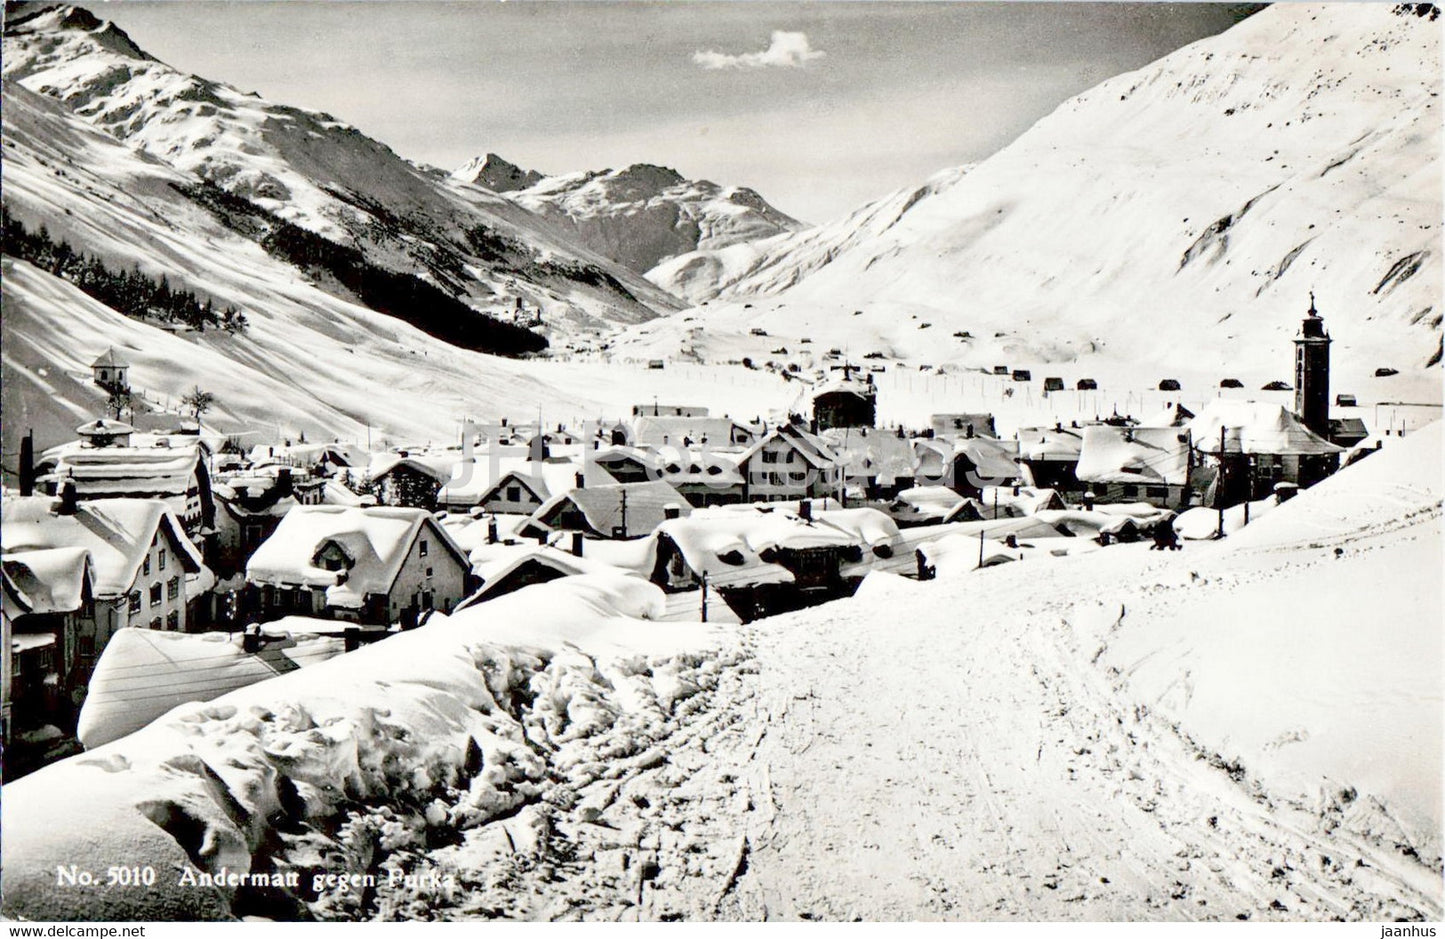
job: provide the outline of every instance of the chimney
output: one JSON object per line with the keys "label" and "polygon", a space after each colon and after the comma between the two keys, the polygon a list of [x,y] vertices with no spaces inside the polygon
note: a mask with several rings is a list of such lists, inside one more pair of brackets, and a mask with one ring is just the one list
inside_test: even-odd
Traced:
{"label": "chimney", "polygon": [[575,556],[582,557],[584,552],[584,537],[581,531],[572,531],[571,548],[571,553]]}
{"label": "chimney", "polygon": [[27,430],[26,435],[21,439],[20,446],[18,480],[20,496],[33,496],[35,479],[33,430]]}
{"label": "chimney", "polygon": [[488,518],[487,529],[487,544],[495,544],[499,540],[498,533],[498,525],[495,517]]}
{"label": "chimney", "polygon": [[579,489],[585,488],[585,473],[581,471],[575,472],[575,487]]}
{"label": "chimney", "polygon": [[680,506],[675,503],[667,503],[663,508],[664,520],[676,519],[680,517],[681,511]]}
{"label": "chimney", "polygon": [[971,423],[966,425],[966,431],[965,435],[967,439],[971,439],[975,437],[974,429],[974,425]]}
{"label": "chimney", "polygon": [[343,630],[344,652],[350,652],[355,651],[360,645],[360,629],[356,627],[347,627]]}
{"label": "chimney", "polygon": [[279,497],[290,495],[293,491],[292,471],[290,467],[278,467],[276,473],[276,489]]}
{"label": "chimney", "polygon": [[802,499],[799,504],[799,516],[804,520],[810,520],[813,518],[812,503],[810,499]]}
{"label": "chimney", "polygon": [[262,637],[259,624],[251,623],[245,629],[243,633],[242,651],[253,654],[259,652],[262,646]]}
{"label": "chimney", "polygon": [[57,488],[57,499],[53,507],[55,514],[66,516],[72,516],[77,512],[78,498],[75,482],[70,477],[60,481]]}

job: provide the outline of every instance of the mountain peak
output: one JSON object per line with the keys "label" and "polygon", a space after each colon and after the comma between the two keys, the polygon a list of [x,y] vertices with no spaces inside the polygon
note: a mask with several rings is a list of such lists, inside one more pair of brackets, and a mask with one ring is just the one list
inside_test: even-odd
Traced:
{"label": "mountain peak", "polygon": [[4,35],[17,35],[66,32],[89,34],[90,39],[110,51],[132,58],[148,60],[154,59],[138,47],[123,30],[110,21],[100,19],[85,8],[71,4],[56,4],[6,1]]}
{"label": "mountain peak", "polygon": [[614,178],[623,179],[641,185],[649,184],[661,188],[685,182],[685,178],[676,169],[645,163],[635,163],[611,174]]}
{"label": "mountain peak", "polygon": [[480,185],[499,193],[513,191],[530,187],[542,179],[542,174],[534,170],[524,171],[519,167],[494,153],[489,152],[483,157],[475,158],[456,170],[450,175],[454,178]]}

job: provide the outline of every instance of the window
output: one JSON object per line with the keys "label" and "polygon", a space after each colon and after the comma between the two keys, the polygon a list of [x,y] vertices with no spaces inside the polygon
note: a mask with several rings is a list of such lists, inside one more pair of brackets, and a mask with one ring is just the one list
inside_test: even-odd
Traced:
{"label": "window", "polygon": [[149,591],[149,605],[154,607],[162,603],[162,585],[159,581],[150,586]]}
{"label": "window", "polygon": [[95,655],[95,640],[93,636],[84,635],[77,637],[77,651],[80,657],[84,659],[93,659]]}
{"label": "window", "polygon": [[139,590],[131,592],[128,596],[128,612],[132,614],[140,612],[142,605],[141,594]]}
{"label": "window", "polygon": [[425,571],[425,576],[430,579],[433,575],[433,567],[427,567]]}
{"label": "window", "polygon": [[1166,487],[1149,487],[1147,491],[1148,497],[1152,499],[1168,499],[1168,491]]}
{"label": "window", "polygon": [[792,463],[796,461],[797,452],[793,450],[789,450],[786,454],[786,459],[784,460],[788,463]]}
{"label": "window", "polygon": [[419,543],[419,556],[424,557],[428,556],[429,546],[427,539],[422,539]]}
{"label": "window", "polygon": [[778,462],[778,452],[774,450],[764,450],[762,453],[762,462],[767,463],[774,463]]}
{"label": "window", "polygon": [[1138,491],[1139,487],[1132,485],[1124,485],[1122,488],[1122,496],[1128,498],[1134,498],[1138,496]]}
{"label": "window", "polygon": [[151,574],[151,559],[149,554],[144,558],[142,572],[143,576]]}
{"label": "window", "polygon": [[164,571],[166,568],[167,559],[166,555],[166,551],[164,547],[159,549],[158,556],[158,566],[159,570]]}
{"label": "window", "polygon": [[153,618],[152,618],[149,624],[149,628],[153,630],[160,630],[162,627],[162,619],[158,616]]}
{"label": "window", "polygon": [[521,502],[521,490],[520,486],[514,485],[506,488],[506,500],[512,502]]}
{"label": "window", "polygon": [[167,599],[171,600],[175,600],[179,597],[180,587],[180,578],[177,576],[171,578],[167,583]]}
{"label": "window", "polygon": [[166,618],[166,629],[170,631],[179,631],[179,612],[174,610],[169,612]]}

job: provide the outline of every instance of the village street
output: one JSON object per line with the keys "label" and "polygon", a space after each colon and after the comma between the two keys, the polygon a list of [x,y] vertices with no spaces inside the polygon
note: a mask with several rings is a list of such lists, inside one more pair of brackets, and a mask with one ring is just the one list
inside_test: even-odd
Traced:
{"label": "village street", "polygon": [[[1128,703],[1119,676],[1097,661],[1118,622],[1118,609],[1094,602],[1100,582],[1119,585],[1101,595],[1144,619],[1190,603],[1223,602],[1243,588],[1297,592],[1321,576],[1320,564],[1277,552],[1197,568],[1207,547],[1157,554],[1139,544],[1050,565],[1009,565],[960,580],[921,583],[875,578],[856,599],[744,626],[752,666],[730,672],[649,767],[587,790],[580,807],[555,819],[571,857],[537,883],[530,915],[551,918],[902,920],[1208,919],[1295,920],[1433,918],[1440,916],[1439,877],[1403,851],[1378,805],[1293,797],[1182,736],[1165,717]],[[1352,554],[1328,573],[1341,578],[1369,573]],[[512,880],[509,907],[527,892]],[[1385,561],[1409,563],[1387,543]]]}

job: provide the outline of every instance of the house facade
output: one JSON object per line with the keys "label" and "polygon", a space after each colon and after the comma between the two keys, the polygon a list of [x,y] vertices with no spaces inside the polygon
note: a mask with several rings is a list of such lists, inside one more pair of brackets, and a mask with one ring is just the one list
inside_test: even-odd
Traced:
{"label": "house facade", "polygon": [[452,611],[471,586],[471,567],[465,554],[432,516],[419,508],[321,505],[294,507],[247,562],[243,615],[261,622],[292,615],[339,619],[367,624],[386,625],[398,622],[411,626],[427,610]]}

